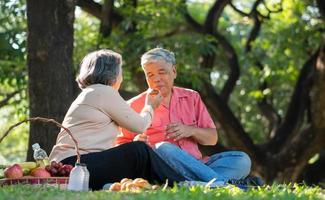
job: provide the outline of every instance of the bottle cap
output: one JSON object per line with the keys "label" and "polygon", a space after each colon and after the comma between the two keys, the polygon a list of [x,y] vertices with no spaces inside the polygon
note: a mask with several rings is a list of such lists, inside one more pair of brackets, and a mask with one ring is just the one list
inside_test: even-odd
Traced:
{"label": "bottle cap", "polygon": [[40,148],[40,145],[37,143],[33,144],[32,147],[33,149],[38,148]]}

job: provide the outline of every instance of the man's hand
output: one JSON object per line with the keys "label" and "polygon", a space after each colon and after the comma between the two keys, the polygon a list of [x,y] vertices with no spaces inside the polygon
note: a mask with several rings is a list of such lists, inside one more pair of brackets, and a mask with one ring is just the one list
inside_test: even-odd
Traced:
{"label": "man's hand", "polygon": [[191,137],[195,132],[195,127],[193,126],[186,125],[179,123],[172,123],[168,125],[166,129],[166,137],[169,139],[173,139],[176,141],[177,141],[183,138]]}
{"label": "man's hand", "polygon": [[140,134],[138,134],[134,137],[133,141],[141,141],[147,143],[148,139],[147,135],[144,133]]}

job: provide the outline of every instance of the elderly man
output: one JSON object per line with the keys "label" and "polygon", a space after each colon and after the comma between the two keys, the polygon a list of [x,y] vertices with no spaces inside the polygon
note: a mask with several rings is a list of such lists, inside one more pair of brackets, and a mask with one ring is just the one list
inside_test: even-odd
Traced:
{"label": "elderly man", "polygon": [[[135,141],[145,141],[172,167],[190,181],[202,181],[207,182],[212,179],[216,179],[218,183],[222,185],[230,180],[236,180],[245,178],[250,173],[251,163],[250,158],[246,153],[238,151],[231,151],[218,153],[209,157],[202,157],[197,144],[208,145],[216,145],[218,138],[216,128],[214,123],[198,93],[194,90],[177,87],[174,86],[174,81],[177,75],[174,53],[162,48],[155,48],[145,53],[141,58],[141,64],[144,71],[149,88],[160,91],[163,98],[163,100],[159,107],[154,111],[154,118],[150,127],[142,134],[137,136],[124,128],[116,140],[117,144]],[[144,105],[145,101],[145,92],[127,101],[136,112],[140,112]]]}

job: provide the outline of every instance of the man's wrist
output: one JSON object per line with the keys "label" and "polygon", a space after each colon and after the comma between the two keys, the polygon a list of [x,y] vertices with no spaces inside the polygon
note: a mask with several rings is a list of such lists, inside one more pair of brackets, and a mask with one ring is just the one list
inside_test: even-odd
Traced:
{"label": "man's wrist", "polygon": [[190,137],[196,138],[195,137],[196,127],[192,125],[188,125],[190,128]]}

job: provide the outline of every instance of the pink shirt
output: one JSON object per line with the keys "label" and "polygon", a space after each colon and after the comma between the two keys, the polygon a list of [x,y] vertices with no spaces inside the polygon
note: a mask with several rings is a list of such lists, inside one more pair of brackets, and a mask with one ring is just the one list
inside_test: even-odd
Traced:
{"label": "pink shirt", "polygon": [[[145,132],[147,135],[149,144],[153,146],[155,144],[159,142],[167,141],[179,146],[179,147],[195,157],[196,158],[202,160],[202,155],[198,148],[197,142],[192,138],[185,138],[180,140],[176,142],[172,140],[168,140],[165,136],[166,136],[166,126],[170,123],[175,123],[177,122],[202,128],[216,128],[214,123],[205,106],[200,96],[196,91],[184,88],[174,87],[169,107],[161,104],[158,108],[154,110],[154,118],[151,125]],[[140,112],[144,105],[145,99],[145,93],[141,93],[141,94],[129,100],[128,102],[133,109],[137,112]],[[122,129],[122,133],[117,137],[117,144],[120,144],[133,141],[135,134],[125,129]]]}

